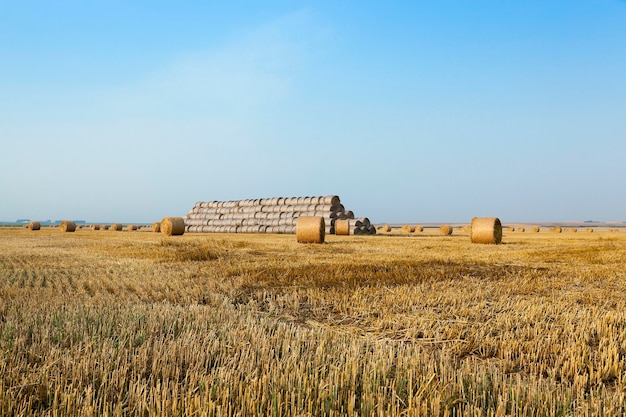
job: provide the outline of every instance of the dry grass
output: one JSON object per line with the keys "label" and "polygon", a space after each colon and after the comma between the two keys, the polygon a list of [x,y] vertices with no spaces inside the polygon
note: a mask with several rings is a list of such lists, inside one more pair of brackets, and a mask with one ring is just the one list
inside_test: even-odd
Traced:
{"label": "dry grass", "polygon": [[0,409],[3,415],[126,415],[189,416],[272,415],[291,416],[314,415],[518,416],[623,415],[626,403],[626,322],[623,260],[626,256],[625,233],[507,234],[502,245],[472,245],[466,236],[419,235],[346,237],[329,235],[324,245],[299,245],[291,235],[193,235],[171,237],[149,233],[104,234],[84,229],[65,235],[46,228],[36,234],[20,229],[0,229]]}

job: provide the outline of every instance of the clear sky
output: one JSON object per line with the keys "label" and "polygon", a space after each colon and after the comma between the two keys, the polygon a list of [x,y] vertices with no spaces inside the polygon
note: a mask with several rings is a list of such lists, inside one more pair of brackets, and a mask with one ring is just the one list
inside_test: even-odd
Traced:
{"label": "clear sky", "polygon": [[335,1],[62,1],[0,1],[0,220],[84,219],[88,221],[151,222],[170,215],[184,215],[197,201],[338,194],[346,208],[375,222],[469,222],[473,216],[498,216],[504,223],[577,220],[626,221],[626,2],[617,0]]}

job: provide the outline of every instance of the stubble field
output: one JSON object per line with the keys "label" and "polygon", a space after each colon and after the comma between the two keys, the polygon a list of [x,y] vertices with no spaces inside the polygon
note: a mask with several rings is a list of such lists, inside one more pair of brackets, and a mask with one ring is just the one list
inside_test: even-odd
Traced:
{"label": "stubble field", "polygon": [[148,232],[79,231],[63,234],[57,229],[45,228],[39,231],[0,228],[0,415],[163,416],[302,416],[333,415],[486,416],[623,415],[626,408],[626,233],[505,233],[502,246],[471,244],[466,234],[397,236],[327,236],[325,245],[298,245],[293,235],[237,235],[215,234],[168,237]]}

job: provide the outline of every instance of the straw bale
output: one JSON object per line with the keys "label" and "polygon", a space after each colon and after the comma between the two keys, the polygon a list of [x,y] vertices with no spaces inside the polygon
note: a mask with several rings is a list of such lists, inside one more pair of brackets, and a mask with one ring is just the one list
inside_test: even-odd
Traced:
{"label": "straw bale", "polygon": [[350,233],[350,221],[348,220],[336,220],[334,223],[334,230],[336,235],[349,235]]}
{"label": "straw bale", "polygon": [[379,231],[387,233],[391,231],[391,227],[388,225],[383,225],[379,227]]}
{"label": "straw bale", "polygon": [[402,228],[403,232],[408,233],[413,233],[415,231],[415,227],[413,226],[407,225],[403,225]]}
{"label": "straw bale", "polygon": [[491,244],[500,244],[502,240],[502,228],[500,220],[497,218],[483,218],[473,217],[471,224],[470,238],[472,243]]}
{"label": "straw bale", "polygon": [[139,226],[130,224],[128,225],[127,226],[127,230],[130,231],[134,231],[138,229],[138,227]]}
{"label": "straw bale", "polygon": [[100,230],[108,230],[109,228],[109,226],[105,224],[101,224],[103,225],[100,225]]}
{"label": "straw bale", "polygon": [[593,233],[594,231],[594,229],[590,227],[588,228],[586,228],[586,232],[589,233]]}
{"label": "straw bale", "polygon": [[40,222],[35,221],[31,221],[28,225],[28,229],[31,230],[36,231],[41,229],[41,225]]}
{"label": "straw bale", "polygon": [[100,230],[100,225],[96,224],[92,224],[91,229],[95,231]]}
{"label": "straw bale", "polygon": [[538,233],[540,231],[540,227],[538,226],[533,226],[531,230],[532,230],[533,233]]}
{"label": "straw bale", "polygon": [[185,223],[183,217],[164,217],[161,222],[161,232],[166,235],[169,236],[183,235],[185,230]]}
{"label": "straw bale", "polygon": [[550,231],[554,233],[560,233],[562,232],[562,228],[558,226],[556,226],[550,229]]}
{"label": "straw bale", "polygon": [[68,220],[66,220],[61,222],[59,227],[60,227],[61,232],[75,232],[76,229],[76,225],[74,221]]}
{"label": "straw bale", "polygon": [[296,229],[296,234],[297,242],[302,243],[324,243],[325,237],[325,225],[324,218],[320,216],[303,216],[298,218]]}
{"label": "straw bale", "polygon": [[159,234],[161,226],[160,222],[154,222],[152,225],[152,231]]}
{"label": "straw bale", "polygon": [[452,235],[453,231],[453,227],[451,225],[443,224],[445,225],[441,225],[439,229],[441,235]]}
{"label": "straw bale", "polygon": [[517,228],[517,232],[521,232],[521,233],[525,232],[525,228],[520,226],[520,227]]}
{"label": "straw bale", "polygon": [[123,228],[122,224],[117,223],[110,225],[110,230],[115,231],[119,231],[123,230]]}
{"label": "straw bale", "polygon": [[417,233],[423,232],[424,228],[422,227],[424,226],[418,225],[416,227],[415,225],[415,229],[414,232]]}
{"label": "straw bale", "polygon": [[575,233],[579,230],[576,228],[572,228],[569,230],[573,233]]}

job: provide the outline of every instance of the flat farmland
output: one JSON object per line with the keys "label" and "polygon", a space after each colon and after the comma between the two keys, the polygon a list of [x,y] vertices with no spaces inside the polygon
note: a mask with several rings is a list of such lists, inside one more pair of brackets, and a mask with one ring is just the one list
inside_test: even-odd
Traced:
{"label": "flat farmland", "polygon": [[322,245],[298,245],[294,235],[187,234],[169,237],[150,232],[78,230],[68,234],[52,228],[36,230],[0,228],[0,415],[161,416],[340,416],[406,415],[411,416],[515,416],[624,415],[626,407],[626,233],[598,230],[593,233],[522,233],[505,231],[502,245],[471,245],[468,235],[457,231],[450,237],[431,233],[364,236],[328,236]]}

